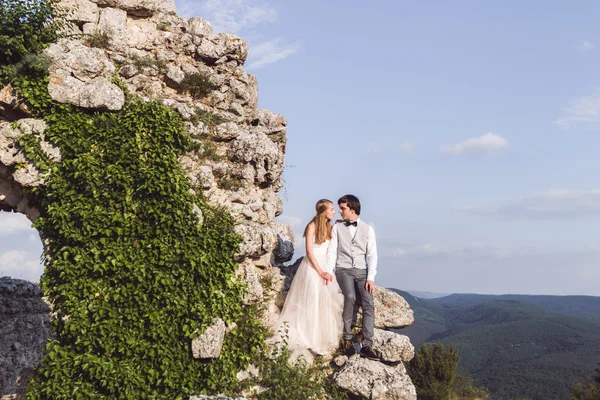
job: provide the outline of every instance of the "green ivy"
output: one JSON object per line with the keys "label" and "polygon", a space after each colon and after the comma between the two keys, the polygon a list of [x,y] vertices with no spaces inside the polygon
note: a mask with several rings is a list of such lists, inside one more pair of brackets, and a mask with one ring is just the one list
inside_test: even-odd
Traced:
{"label": "green ivy", "polygon": [[[31,135],[24,135],[20,145],[37,167],[49,173],[43,192],[39,194],[42,215],[34,225],[47,242],[46,267],[41,283],[56,312],[53,329],[54,335],[29,390],[29,398],[181,398],[186,395],[223,391],[234,382],[236,372],[245,367],[264,338],[264,331],[236,328],[229,337],[218,360],[198,361],[191,357],[190,343],[218,316],[229,324],[239,321],[244,311],[241,305],[243,288],[235,276],[235,256],[239,243],[231,216],[223,210],[209,207],[200,196],[191,194],[189,184],[176,159],[191,142],[177,112],[156,103],[131,99],[120,113],[88,113],[77,109],[61,110],[46,116],[46,138],[60,147],[62,159],[60,164],[51,164]],[[200,205],[205,222],[200,226],[193,210],[194,204]],[[243,337],[236,334],[237,329],[244,332]],[[257,325],[251,318],[247,323]]]}

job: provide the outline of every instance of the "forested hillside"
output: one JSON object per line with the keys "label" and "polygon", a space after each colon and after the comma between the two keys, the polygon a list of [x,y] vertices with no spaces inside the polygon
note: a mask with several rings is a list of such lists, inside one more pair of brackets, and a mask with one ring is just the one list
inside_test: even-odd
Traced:
{"label": "forested hillside", "polygon": [[[600,359],[600,325],[597,321],[600,314],[600,307],[594,311],[591,305],[600,300],[594,297],[568,296],[562,304],[559,296],[519,296],[526,300],[506,299],[507,296],[453,295],[442,298],[426,300],[417,298],[405,292],[397,291],[408,301],[415,313],[415,324],[401,331],[410,337],[415,346],[428,342],[439,342],[456,345],[460,356],[459,370],[474,375],[477,383],[486,387],[495,397],[512,398],[526,397],[538,400],[569,399],[572,387],[577,381],[590,377]],[[568,314],[569,310],[573,310],[575,317]],[[561,314],[548,309],[561,310]]]}

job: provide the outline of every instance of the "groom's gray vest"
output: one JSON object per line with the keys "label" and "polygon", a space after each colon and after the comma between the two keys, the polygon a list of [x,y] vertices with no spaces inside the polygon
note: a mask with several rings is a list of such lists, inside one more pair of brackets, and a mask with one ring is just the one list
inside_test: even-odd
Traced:
{"label": "groom's gray vest", "polygon": [[370,226],[362,221],[360,221],[357,227],[356,233],[354,237],[351,236],[350,229],[343,223],[337,224],[338,242],[338,253],[336,265],[336,268],[348,268],[367,269],[366,257],[367,241]]}

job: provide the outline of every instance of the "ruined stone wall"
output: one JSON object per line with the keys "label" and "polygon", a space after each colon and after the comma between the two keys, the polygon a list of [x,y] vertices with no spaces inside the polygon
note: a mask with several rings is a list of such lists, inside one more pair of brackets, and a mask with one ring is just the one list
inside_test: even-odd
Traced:
{"label": "ruined stone wall", "polygon": [[0,396],[7,394],[24,394],[26,381],[37,365],[42,355],[43,347],[50,333],[50,327],[49,306],[43,301],[41,289],[32,283],[21,280],[13,280],[4,276],[0,281]]}

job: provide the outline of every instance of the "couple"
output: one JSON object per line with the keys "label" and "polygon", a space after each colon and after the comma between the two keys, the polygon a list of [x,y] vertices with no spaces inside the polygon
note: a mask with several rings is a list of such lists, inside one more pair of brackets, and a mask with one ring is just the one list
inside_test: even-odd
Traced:
{"label": "couple", "polygon": [[339,343],[339,336],[343,333],[343,351],[347,356],[355,354],[354,340],[352,329],[356,322],[358,306],[362,305],[363,311],[361,355],[375,360],[380,358],[380,354],[371,348],[374,329],[374,300],[377,254],[374,229],[359,219],[361,207],[358,197],[352,195],[344,195],[337,201],[343,219],[332,227],[331,222],[335,214],[334,204],[328,200],[319,200],[316,205],[316,215],[305,229],[306,255],[299,267],[291,285],[277,325],[281,330],[286,325],[288,330],[288,346],[293,353],[295,349],[307,348],[318,354],[327,354],[332,352]]}

